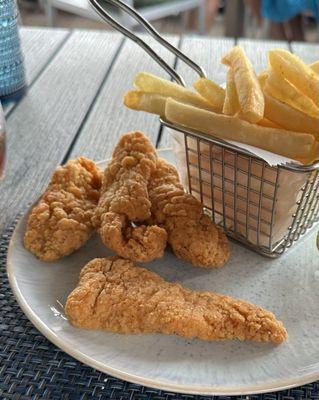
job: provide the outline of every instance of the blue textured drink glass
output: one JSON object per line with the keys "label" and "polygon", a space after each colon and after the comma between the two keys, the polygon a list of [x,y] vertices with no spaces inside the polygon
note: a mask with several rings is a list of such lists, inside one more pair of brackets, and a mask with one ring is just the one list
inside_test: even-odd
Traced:
{"label": "blue textured drink glass", "polygon": [[0,101],[0,181],[3,176],[4,166],[5,161],[6,145],[6,137],[5,122],[2,107]]}
{"label": "blue textured drink glass", "polygon": [[0,98],[2,101],[19,97],[23,93],[25,86],[25,73],[18,29],[18,10],[16,0],[0,0]]}

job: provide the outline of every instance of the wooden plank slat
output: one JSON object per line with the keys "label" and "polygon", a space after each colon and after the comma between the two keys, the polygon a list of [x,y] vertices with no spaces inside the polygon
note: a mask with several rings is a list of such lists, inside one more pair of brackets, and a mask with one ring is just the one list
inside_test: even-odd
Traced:
{"label": "wooden plank slat", "polygon": [[17,106],[7,121],[8,143],[8,153],[4,180],[0,182],[0,226],[1,231],[10,224],[19,211],[29,202],[35,199],[48,181],[53,169],[62,161],[84,118],[89,109],[119,47],[123,37],[119,35],[96,32],[77,31],[72,34],[61,50]]}
{"label": "wooden plank slat", "polygon": [[243,47],[254,68],[257,74],[266,69],[268,64],[267,59],[267,54],[269,50],[277,48],[281,48],[289,50],[289,44],[285,41],[269,41],[246,39],[240,39],[238,42],[239,45]]}
{"label": "wooden plank slat", "polygon": [[[84,155],[96,160],[105,159],[109,157],[118,139],[122,133],[132,130],[141,130],[148,134],[155,144],[158,135],[160,126],[158,117],[144,112],[140,112],[127,109],[123,104],[123,96],[125,92],[133,87],[133,79],[136,73],[143,71],[150,72],[168,78],[166,73],[155,61],[133,42],[126,40],[107,80],[103,86],[101,91],[75,145],[70,157],[73,158],[79,155]],[[170,65],[174,64],[175,56],[170,53],[153,39],[143,35],[142,37],[147,39],[149,45],[153,47],[156,52],[167,61]],[[168,39],[172,44],[177,45],[179,38],[170,36]]]}
{"label": "wooden plank slat", "polygon": [[54,29],[32,28],[21,28],[20,33],[22,49],[24,54],[25,60],[26,75],[28,84],[32,83],[44,66],[50,59],[57,49],[64,41],[70,32],[64,29]]}
{"label": "wooden plank slat", "polygon": [[[234,39],[224,39],[220,38],[216,39],[204,38],[187,38],[182,41],[181,50],[187,55],[204,68],[209,78],[220,84],[226,81],[226,67],[221,62],[222,56],[234,46]],[[198,77],[197,73],[181,61],[178,61],[177,70],[185,79],[190,86]]]}
{"label": "wooden plank slat", "polygon": [[[221,64],[221,58],[226,52],[230,50],[235,43],[233,39],[227,39],[195,38],[186,38],[182,40],[181,49],[182,51],[205,69],[208,77],[221,85],[226,79],[226,67]],[[184,63],[179,61],[177,65],[177,70],[185,79],[190,87],[194,81],[198,78],[198,75],[189,67]],[[161,139],[159,145],[160,148],[170,147],[170,140],[168,131],[165,127],[163,130]]]}
{"label": "wooden plank slat", "polygon": [[[25,28],[23,26],[20,30],[21,44],[24,56],[26,73],[27,85],[30,86],[34,81],[56,52],[64,42],[69,34],[69,31],[62,29]],[[15,103],[8,103],[4,108],[5,116],[9,113],[15,105]]]}
{"label": "wooden plank slat", "polygon": [[296,42],[292,42],[291,45],[292,52],[301,57],[303,61],[307,63],[311,63],[315,61],[319,60],[319,44],[311,43]]}

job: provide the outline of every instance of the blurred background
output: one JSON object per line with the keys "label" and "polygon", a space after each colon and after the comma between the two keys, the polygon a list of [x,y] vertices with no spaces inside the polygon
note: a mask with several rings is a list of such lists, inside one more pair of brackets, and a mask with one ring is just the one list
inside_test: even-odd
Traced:
{"label": "blurred background", "polygon": [[[151,21],[160,32],[167,33],[203,34],[215,37],[244,37],[260,39],[271,39],[314,42],[319,42],[319,31],[318,18],[319,0],[123,0],[138,9],[147,19]],[[18,2],[21,14],[22,24],[26,26],[48,26],[74,28],[99,29],[110,29],[106,24],[102,23],[89,6],[86,0],[19,0]],[[119,20],[134,29],[133,21],[113,11]]]}

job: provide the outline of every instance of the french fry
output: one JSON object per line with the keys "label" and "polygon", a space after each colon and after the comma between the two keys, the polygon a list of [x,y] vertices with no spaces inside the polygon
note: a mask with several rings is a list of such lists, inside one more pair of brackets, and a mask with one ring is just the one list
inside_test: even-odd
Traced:
{"label": "french fry", "polygon": [[259,83],[251,64],[242,48],[236,45],[233,49],[222,58],[222,62],[233,69],[235,83],[241,111],[241,118],[253,123],[257,122],[264,117],[264,97]]}
{"label": "french fry", "polygon": [[211,104],[215,108],[216,112],[222,112],[225,96],[225,90],[214,82],[206,78],[200,78],[194,82],[193,86],[197,92]]}
{"label": "french fry", "polygon": [[221,139],[232,140],[258,147],[293,159],[298,157],[307,158],[311,152],[314,142],[314,137],[306,133],[299,133],[282,129],[268,128],[249,123],[236,117],[219,114],[205,110],[181,103],[171,98],[166,101],[165,116],[168,121],[214,136]]}
{"label": "french fry", "polygon": [[281,49],[269,51],[268,56],[271,68],[284,78],[286,79],[307,96],[317,105],[319,100],[319,76],[307,65],[298,57],[288,51]]}
{"label": "french fry", "polygon": [[299,161],[303,164],[311,164],[319,161],[319,142],[317,141],[316,141],[313,146],[312,150],[308,157],[304,158],[300,157],[298,157],[295,159]]}
{"label": "french fry", "polygon": [[286,129],[295,131],[300,132],[307,132],[313,134],[316,140],[318,140],[319,134],[319,118],[314,118],[299,111],[294,109],[288,105],[285,104],[274,98],[266,93],[264,93],[265,97],[265,117],[270,120],[278,124]]}
{"label": "french fry", "polygon": [[263,88],[265,84],[269,74],[269,71],[267,70],[265,70],[261,72],[258,76],[258,78],[257,78],[261,87],[262,88]]}
{"label": "french fry", "polygon": [[261,126],[274,128],[278,128],[282,129],[282,127],[274,122],[266,118],[264,118],[259,121],[258,122],[257,124]]}
{"label": "french fry", "polygon": [[223,114],[230,115],[235,115],[240,112],[240,106],[239,102],[236,88],[234,78],[233,72],[231,68],[229,68],[227,73],[226,90],[226,94],[223,107]]}
{"label": "french fry", "polygon": [[159,95],[155,93],[148,93],[137,90],[132,90],[127,92],[124,96],[124,105],[129,108],[135,110],[144,111],[162,116],[166,115],[165,114],[165,109],[166,97]]}
{"label": "french fry", "polygon": [[309,66],[312,70],[318,74],[319,74],[319,60],[315,62],[309,65]]}
{"label": "french fry", "polygon": [[216,111],[215,107],[205,99],[197,93],[185,88],[178,84],[169,81],[146,72],[141,72],[135,76],[134,85],[141,91],[149,93],[155,93],[162,96],[167,97],[171,97],[191,105],[208,110]]}
{"label": "french fry", "polygon": [[280,101],[300,111],[313,117],[318,118],[319,116],[319,109],[311,99],[305,95],[298,89],[288,81],[274,71],[269,71],[269,73],[264,86],[263,91]]}

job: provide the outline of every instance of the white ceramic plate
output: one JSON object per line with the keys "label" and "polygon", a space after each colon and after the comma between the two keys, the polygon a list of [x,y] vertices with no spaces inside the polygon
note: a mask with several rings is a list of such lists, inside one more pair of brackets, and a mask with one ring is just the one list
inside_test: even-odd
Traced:
{"label": "white ceramic plate", "polygon": [[163,258],[145,266],[171,281],[177,281],[187,287],[199,290],[211,290],[245,299],[258,304],[274,312],[284,323],[289,333],[289,341],[279,346],[238,341],[216,342],[207,342],[157,334],[147,335],[121,335],[98,331],[88,331],[72,327],[64,316],[63,303],[76,284],[80,270],[88,260],[100,256],[107,256],[111,254],[101,243],[96,235],[81,250],[60,261],[48,264],[40,261],[23,248],[23,236],[27,217],[25,216],[18,225],[12,238],[8,256],[8,273],[12,289],[23,311],[31,321],[50,341],[75,358],[99,370],[122,379],[148,386],[178,392],[213,395],[231,395],[273,391],[304,384],[319,379],[319,253],[315,245],[316,231],[314,230],[282,257],[276,260],[266,259],[236,244],[232,244],[232,255],[228,264],[221,270],[206,270],[194,268],[189,264],[178,260],[168,250]]}

